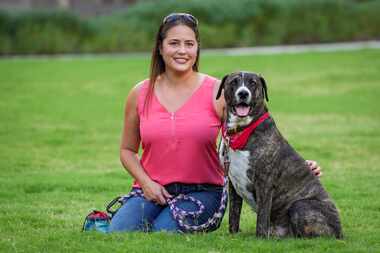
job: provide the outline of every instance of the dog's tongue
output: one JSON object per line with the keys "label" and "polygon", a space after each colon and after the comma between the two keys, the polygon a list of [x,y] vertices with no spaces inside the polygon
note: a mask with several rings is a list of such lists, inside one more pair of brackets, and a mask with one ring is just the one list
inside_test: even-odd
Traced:
{"label": "dog's tongue", "polygon": [[236,106],[235,109],[238,116],[243,117],[247,116],[249,112],[250,108],[247,106],[243,106],[239,105],[241,106]]}

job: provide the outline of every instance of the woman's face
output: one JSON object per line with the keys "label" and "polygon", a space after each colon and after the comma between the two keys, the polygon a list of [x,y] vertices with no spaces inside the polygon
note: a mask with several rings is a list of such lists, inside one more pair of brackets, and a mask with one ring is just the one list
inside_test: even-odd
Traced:
{"label": "woman's face", "polygon": [[186,25],[176,25],[168,30],[160,48],[160,52],[165,63],[166,71],[183,72],[191,71],[197,57],[198,45],[194,31]]}

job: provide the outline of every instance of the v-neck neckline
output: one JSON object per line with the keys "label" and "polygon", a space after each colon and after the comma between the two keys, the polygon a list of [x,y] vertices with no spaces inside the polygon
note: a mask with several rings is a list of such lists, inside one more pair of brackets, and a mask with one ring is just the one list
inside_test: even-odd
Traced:
{"label": "v-neck neckline", "polygon": [[174,115],[172,114],[176,114],[184,108],[193,98],[204,85],[207,79],[207,76],[205,75],[202,80],[201,83],[192,93],[176,110],[172,111],[168,110],[166,106],[162,103],[161,102],[156,94],[155,90],[153,91],[153,95],[155,99],[160,106],[162,108],[169,114]]}

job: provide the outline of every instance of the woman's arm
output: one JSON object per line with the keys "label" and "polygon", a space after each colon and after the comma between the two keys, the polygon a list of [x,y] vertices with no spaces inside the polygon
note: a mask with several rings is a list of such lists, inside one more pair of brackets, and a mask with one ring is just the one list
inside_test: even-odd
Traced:
{"label": "woman's arm", "polygon": [[158,203],[162,205],[166,204],[166,199],[172,197],[165,189],[163,186],[153,181],[145,171],[141,165],[139,160],[138,153],[139,146],[141,139],[140,140],[139,123],[139,117],[137,111],[138,86],[136,86],[128,95],[125,107],[124,119],[124,123],[121,140],[120,151],[120,159],[123,166],[139,183],[144,193],[145,198]]}

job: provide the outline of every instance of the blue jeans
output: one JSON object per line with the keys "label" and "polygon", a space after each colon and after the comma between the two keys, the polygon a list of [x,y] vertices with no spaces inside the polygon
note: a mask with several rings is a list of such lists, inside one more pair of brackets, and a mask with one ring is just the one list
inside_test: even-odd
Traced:
{"label": "blue jeans", "polygon": [[[172,214],[168,205],[162,206],[148,200],[143,197],[135,196],[128,199],[117,212],[111,220],[110,228],[110,232],[123,231],[136,231],[151,232],[158,231],[181,232],[186,232],[177,223]],[[200,200],[205,207],[205,211],[200,216],[195,219],[189,218],[186,221],[191,225],[197,225],[205,223],[219,208],[222,195],[222,187],[220,186],[197,184],[180,184],[177,183],[164,186],[171,195],[176,196],[179,194],[185,194]],[[193,211],[198,210],[198,206],[194,202],[180,200],[176,204],[176,206],[186,211]],[[210,232],[215,230],[219,227],[216,224],[208,228],[205,232]]]}

